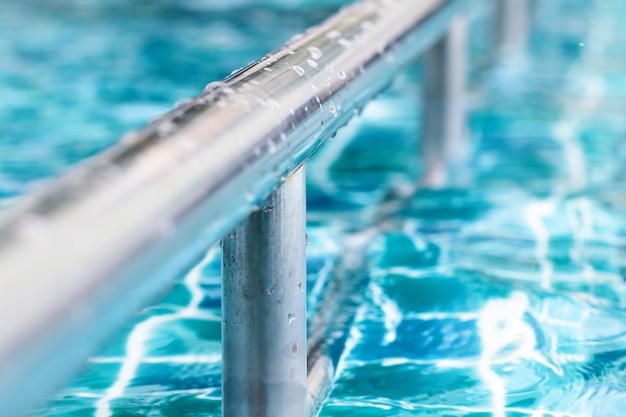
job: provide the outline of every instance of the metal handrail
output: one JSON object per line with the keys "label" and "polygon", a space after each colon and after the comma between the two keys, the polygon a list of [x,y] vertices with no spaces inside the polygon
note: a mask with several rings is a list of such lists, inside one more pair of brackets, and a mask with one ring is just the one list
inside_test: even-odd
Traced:
{"label": "metal handrail", "polygon": [[159,295],[177,273],[195,262],[203,251],[242,221],[272,191],[372,98],[389,84],[397,72],[433,46],[465,6],[468,0],[368,0],[345,8],[325,22],[292,39],[285,46],[221,82],[210,84],[202,94],[183,104],[150,125],[125,137],[115,146],[79,166],[38,193],[28,197],[0,217],[0,317],[4,318],[0,339],[0,416],[16,416],[67,378],[99,344],[136,311]]}

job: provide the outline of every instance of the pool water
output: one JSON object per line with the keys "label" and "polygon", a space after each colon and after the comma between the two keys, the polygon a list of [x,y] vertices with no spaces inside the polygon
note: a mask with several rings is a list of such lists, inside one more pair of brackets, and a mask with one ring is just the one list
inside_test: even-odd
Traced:
{"label": "pool water", "polygon": [[37,187],[42,180],[58,174],[77,162],[109,146],[130,130],[141,127],[151,118],[170,110],[176,101],[198,94],[208,82],[222,79],[234,70],[260,58],[266,53],[277,48],[293,35],[320,21],[336,9],[329,0],[295,10],[280,2],[228,2],[228,6],[200,0],[173,1],[71,0],[26,0],[18,2],[0,2],[0,86],[2,93],[0,104],[0,200],[7,204],[11,198]]}
{"label": "pool water", "polygon": [[[419,68],[409,68],[394,85],[318,153],[308,168],[308,282],[310,311],[314,311],[331,280],[358,278],[363,297],[347,340],[335,386],[320,412],[320,416],[559,416],[622,416],[626,408],[626,132],[626,34],[620,25],[626,17],[626,4],[618,0],[553,0],[540,3],[527,53],[509,56],[487,70],[472,71],[469,130],[471,157],[458,185],[440,189],[421,189],[394,205],[388,204],[420,174],[422,164],[418,157]],[[0,84],[10,98],[0,103],[1,148],[0,189],[7,202],[111,143],[117,136],[212,81],[258,57],[332,11],[332,4],[301,5],[291,22],[279,2],[253,8],[245,18],[239,8],[216,11],[211,2],[137,3],[137,10],[116,1],[80,4],[69,1],[42,4],[33,0],[3,6],[1,31],[21,34],[13,38],[0,36],[3,61]],[[31,415],[42,417],[218,416],[220,412],[220,253],[213,247],[202,262],[180,278],[160,303],[144,310],[92,358],[82,372]],[[486,1],[479,1],[471,57],[476,66],[485,60]],[[351,266],[359,274],[344,274],[341,261],[352,251],[360,252]],[[34,18],[42,32],[30,30]],[[71,35],[83,29],[85,38]]]}

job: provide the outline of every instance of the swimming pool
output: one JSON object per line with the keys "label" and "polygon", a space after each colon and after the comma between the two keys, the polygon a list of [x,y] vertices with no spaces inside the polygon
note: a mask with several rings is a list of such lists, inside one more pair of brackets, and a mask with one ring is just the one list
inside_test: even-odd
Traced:
{"label": "swimming pool", "polygon": [[[321,416],[514,415],[613,416],[626,409],[624,366],[624,198],[619,186],[624,182],[621,105],[625,96],[619,20],[626,12],[620,2],[555,1],[541,6],[529,56],[512,56],[484,75],[483,86],[472,97],[471,134],[474,150],[467,186],[437,190],[420,190],[403,205],[381,217],[378,208],[420,171],[414,137],[418,128],[417,71],[408,71],[386,95],[366,109],[359,119],[326,145],[309,167],[309,304],[314,307],[323,292],[323,283],[340,277],[357,280],[363,299],[343,353],[337,384],[321,412]],[[147,415],[184,416],[220,414],[219,252],[211,250],[204,261],[181,279],[162,303],[143,312],[90,362],[87,369],[34,415],[66,416]],[[53,135],[72,146],[91,147],[66,158],[67,147],[53,145],[50,171],[28,171],[40,150],[32,150],[30,163],[2,164],[11,174],[7,194],[13,195],[104,145],[97,138],[84,144],[66,135]],[[350,268],[355,274],[342,273],[341,261],[364,230],[371,230]],[[12,145],[32,148],[25,139]],[[105,132],[103,141],[117,136]]]}

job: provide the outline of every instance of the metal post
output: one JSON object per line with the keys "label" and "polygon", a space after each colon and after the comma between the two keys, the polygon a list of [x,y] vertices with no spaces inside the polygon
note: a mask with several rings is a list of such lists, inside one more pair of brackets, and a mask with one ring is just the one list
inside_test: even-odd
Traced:
{"label": "metal post", "polygon": [[453,171],[459,171],[467,154],[468,149],[465,130],[466,120],[465,98],[466,84],[466,51],[467,17],[460,14],[451,24],[446,35],[434,45],[425,55],[423,61],[423,116],[422,149],[425,166],[422,183],[429,187],[441,187],[449,180],[447,170],[449,166]]}
{"label": "metal post", "polygon": [[527,34],[529,26],[530,5],[528,0],[496,0],[496,10],[497,40],[497,49],[499,54],[508,53],[519,49],[523,44],[527,38]]}
{"label": "metal post", "polygon": [[306,340],[305,169],[301,167],[270,195],[259,210],[251,215],[242,226],[223,240],[223,297],[222,301],[223,381],[223,416],[231,417],[306,417],[306,398]]}

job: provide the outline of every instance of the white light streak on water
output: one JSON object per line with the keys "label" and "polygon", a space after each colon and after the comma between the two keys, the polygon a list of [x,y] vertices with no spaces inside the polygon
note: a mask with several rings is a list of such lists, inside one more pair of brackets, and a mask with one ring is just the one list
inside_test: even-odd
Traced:
{"label": "white light streak on water", "polygon": [[428,245],[424,238],[417,233],[415,229],[416,229],[415,225],[411,222],[406,222],[403,227],[403,231],[406,235],[411,241],[416,251],[421,252],[425,251],[428,247]]}
{"label": "white light streak on water", "polygon": [[203,293],[199,283],[202,277],[201,272],[205,265],[212,261],[218,253],[216,245],[208,251],[204,259],[189,272],[183,281],[191,296],[189,303],[183,308],[175,313],[151,317],[135,326],[127,339],[126,350],[119,373],[113,384],[108,388],[96,404],[95,417],[112,417],[111,403],[116,399],[122,396],[127,388],[135,377],[139,366],[146,361],[145,355],[148,342],[154,330],[165,323],[178,320],[182,318],[202,316],[199,306],[203,298]]}
{"label": "white light streak on water", "polygon": [[[588,417],[586,416],[581,416],[566,412],[556,412],[544,410],[535,410],[527,408],[515,407],[505,407],[502,412],[511,413],[518,413],[524,415],[555,417]],[[421,408],[425,409],[448,410],[453,410],[465,413],[486,413],[492,410],[490,410],[479,407],[462,406],[427,404],[415,404],[414,408],[418,409]],[[535,413],[542,413],[540,414],[533,414]]]}
{"label": "white light streak on water", "polygon": [[[557,375],[562,375],[563,371],[545,358],[536,348],[536,335],[534,330],[524,319],[529,303],[527,295],[521,292],[513,292],[510,297],[503,299],[493,299],[487,302],[481,311],[477,326],[482,345],[482,349],[478,364],[478,372],[481,378],[490,391],[492,398],[492,406],[491,410],[493,417],[506,417],[506,388],[504,379],[491,367],[497,363],[515,363],[523,359],[535,361],[549,368]],[[543,414],[535,414],[539,417]]]}
{"label": "white light streak on water", "polygon": [[587,241],[593,238],[593,212],[591,202],[587,199],[578,199],[568,202],[566,207],[570,224],[574,239],[574,244],[570,252],[570,256],[574,262],[580,263],[584,270],[583,276],[588,280],[592,280],[595,275],[595,271],[593,267],[584,257],[585,249],[585,245]]}
{"label": "white light streak on water", "polygon": [[544,223],[545,217],[551,216],[555,213],[556,207],[556,200],[543,200],[541,201],[534,201],[528,204],[525,211],[525,216],[526,222],[534,235],[536,242],[535,256],[540,268],[540,281],[542,288],[550,290],[553,271],[553,263],[548,258],[549,245],[550,235]]}
{"label": "white light streak on water", "polygon": [[[176,355],[152,357],[144,357],[140,358],[140,363],[153,364],[187,364],[210,363],[216,363],[221,359],[221,355],[199,355],[189,354],[187,355]],[[124,363],[127,357],[97,357],[89,359],[89,362],[102,364],[115,363]]]}
{"label": "white light streak on water", "polygon": [[[168,396],[189,395],[197,395],[199,398],[201,395],[205,395],[212,391],[203,388],[201,389],[193,389],[171,390],[164,391],[158,390],[150,392],[142,392],[140,397],[163,397]],[[94,392],[77,392],[72,394],[74,397],[82,398],[97,399],[102,397]]]}
{"label": "white light streak on water", "polygon": [[404,315],[405,319],[417,319],[426,321],[441,320],[451,319],[455,319],[461,322],[465,321],[469,321],[478,320],[480,317],[480,313],[474,312],[428,312],[424,313],[405,313]]}
{"label": "white light streak on water", "polygon": [[310,291],[308,295],[308,299],[316,300],[321,296],[322,292],[326,285],[335,265],[336,256],[339,250],[339,247],[334,239],[329,235],[320,233],[311,236],[311,242],[315,241],[315,245],[310,246],[307,250],[307,256],[313,255],[318,247],[324,251],[324,263],[317,273],[314,286]]}
{"label": "white light streak on water", "polygon": [[578,191],[583,189],[587,186],[586,171],[586,163],[583,150],[582,150],[577,136],[579,129],[576,122],[560,121],[553,127],[553,135],[556,141],[562,146],[565,159],[565,163],[568,174],[568,187],[569,191]]}
{"label": "white light streak on water", "polygon": [[[344,349],[338,362],[337,367],[335,371],[335,375],[341,375],[344,371],[344,370],[348,365],[346,358],[350,357],[352,351],[359,343],[363,337],[363,335],[356,325],[353,325],[350,329],[348,338],[345,343]],[[354,323],[362,322],[366,314],[366,306],[364,303],[357,311],[355,316]]]}
{"label": "white light streak on water", "polygon": [[146,343],[154,329],[164,323],[179,317],[176,313],[171,315],[153,316],[136,326],[133,330],[127,341],[126,348],[126,355],[116,379],[111,387],[107,389],[104,395],[96,404],[95,417],[112,417],[111,402],[117,398],[123,395],[125,390],[133,379],[145,353]]}
{"label": "white light streak on water", "polygon": [[382,288],[378,285],[372,282],[369,287],[370,292],[373,302],[380,308],[383,313],[385,330],[385,334],[382,345],[388,345],[396,340],[397,334],[397,329],[403,318],[403,313],[397,304],[385,294]]}
{"label": "white light streak on water", "polygon": [[407,267],[394,267],[373,269],[373,275],[379,276],[398,275],[404,276],[410,278],[422,278],[434,276],[444,277],[451,276],[454,272],[454,267],[447,265],[436,265],[432,267],[418,269]]}
{"label": "white light streak on water", "polygon": [[514,299],[506,300],[498,299],[489,301],[482,310],[478,323],[478,329],[482,344],[482,349],[478,367],[478,371],[481,378],[490,391],[492,398],[492,407],[491,411],[493,417],[505,417],[506,395],[506,390],[504,381],[491,367],[494,360],[496,360],[501,349],[509,343],[512,335],[510,331],[511,321],[521,322],[527,303],[526,296],[518,293]]}

